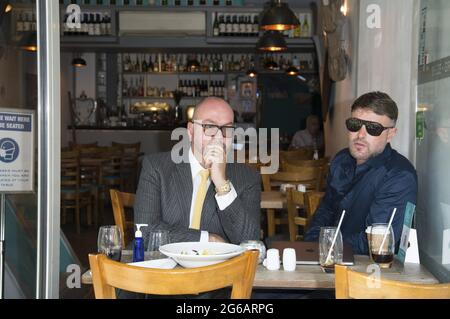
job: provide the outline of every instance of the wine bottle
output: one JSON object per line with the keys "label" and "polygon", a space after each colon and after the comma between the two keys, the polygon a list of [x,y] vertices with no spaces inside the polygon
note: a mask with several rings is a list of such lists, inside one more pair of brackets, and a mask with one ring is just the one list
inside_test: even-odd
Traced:
{"label": "wine bottle", "polygon": [[219,36],[219,23],[217,17],[217,13],[214,13],[213,30],[213,36],[215,36],[215,37]]}

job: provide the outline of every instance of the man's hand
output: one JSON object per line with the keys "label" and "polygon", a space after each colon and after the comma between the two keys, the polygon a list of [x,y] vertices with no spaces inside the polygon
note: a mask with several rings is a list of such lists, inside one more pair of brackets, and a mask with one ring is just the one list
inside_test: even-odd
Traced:
{"label": "man's hand", "polygon": [[209,233],[209,237],[208,241],[211,242],[221,242],[226,243],[226,242],[223,238],[216,234]]}
{"label": "man's hand", "polygon": [[210,169],[210,173],[211,179],[215,186],[219,187],[225,184],[227,179],[226,178],[225,170],[226,168],[226,157],[225,146],[222,141],[214,140],[205,147],[203,155],[204,163],[206,168]]}

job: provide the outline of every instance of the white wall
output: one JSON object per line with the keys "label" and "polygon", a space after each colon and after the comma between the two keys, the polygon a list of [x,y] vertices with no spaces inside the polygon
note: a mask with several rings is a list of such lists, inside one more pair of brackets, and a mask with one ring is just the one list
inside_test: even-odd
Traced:
{"label": "white wall", "polygon": [[[350,107],[355,98],[370,91],[380,90],[390,95],[397,103],[399,110],[399,119],[397,123],[398,133],[391,145],[414,163],[415,106],[417,67],[417,38],[418,34],[414,24],[414,15],[418,14],[417,9],[417,0],[347,0],[348,11],[344,39],[348,41],[347,52],[350,58],[350,63],[346,79],[335,84],[334,99],[333,106],[328,115],[327,120],[324,126],[326,139],[326,152],[327,156],[333,156],[341,149],[347,147],[347,131],[344,124],[345,120],[350,114]],[[380,9],[380,16],[381,28],[370,29],[367,24],[367,19],[371,13],[366,12],[369,5],[377,5]]]}
{"label": "white wall", "polygon": [[339,151],[344,148],[348,147],[347,136],[347,131],[345,125],[345,120],[350,116],[350,107],[353,101],[356,97],[357,59],[358,46],[359,10],[359,0],[347,0],[348,11],[343,29],[343,36],[348,57],[348,63],[347,75],[345,79],[334,84],[334,97],[325,122],[324,127],[326,143],[326,155],[333,157]]}
{"label": "white wall", "polygon": [[[399,108],[399,118],[397,124],[398,132],[392,144],[395,149],[414,162],[415,126],[415,121],[417,65],[417,43],[418,31],[414,26],[414,16],[417,12],[416,0],[360,0],[360,9],[359,39],[358,52],[357,93],[358,96],[369,91],[378,90],[385,92],[391,96]],[[381,10],[381,28],[370,29],[367,25],[367,18],[370,14],[366,12],[367,6],[376,4]]]}

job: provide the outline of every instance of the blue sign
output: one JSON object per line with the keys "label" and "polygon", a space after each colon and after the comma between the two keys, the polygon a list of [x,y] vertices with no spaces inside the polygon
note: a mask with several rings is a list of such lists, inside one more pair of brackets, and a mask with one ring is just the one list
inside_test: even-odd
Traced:
{"label": "blue sign", "polygon": [[5,163],[9,163],[14,162],[17,158],[19,154],[19,147],[18,143],[14,140],[10,138],[2,138],[4,139],[0,139],[0,161]]}

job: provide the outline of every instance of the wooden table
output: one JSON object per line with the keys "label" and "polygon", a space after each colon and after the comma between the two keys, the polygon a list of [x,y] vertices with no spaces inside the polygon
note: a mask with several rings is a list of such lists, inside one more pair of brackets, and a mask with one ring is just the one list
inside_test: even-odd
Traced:
{"label": "wooden table", "polygon": [[[292,272],[287,272],[282,270],[274,271],[270,271],[261,265],[258,265],[253,286],[255,288],[269,288],[292,289],[334,289],[335,285],[335,275],[323,272],[319,265],[297,265],[296,270]],[[404,266],[395,260],[393,266],[388,269],[381,269],[381,277],[390,279],[414,283],[425,284],[435,284],[440,282],[422,265],[407,263]],[[371,263],[369,257],[361,255],[355,255],[355,265],[349,267],[354,270],[361,272],[367,272],[367,266]]]}
{"label": "wooden table", "polygon": [[[271,271],[260,265],[258,265],[253,285],[254,289],[263,288],[296,289],[334,289],[335,285],[334,278],[334,274],[324,273],[318,265],[297,265],[296,270],[292,272],[283,271],[282,269],[275,271]],[[395,260],[393,266],[389,269],[381,269],[381,273],[382,277],[394,280],[424,284],[435,284],[439,282],[432,274],[427,271],[423,265],[407,263],[403,266]],[[368,256],[355,255],[355,265],[350,267],[357,271],[366,272],[367,266],[371,263]],[[89,269],[82,276],[81,282],[84,284],[92,284],[92,276]],[[130,259],[132,251],[123,251],[123,259]]]}

